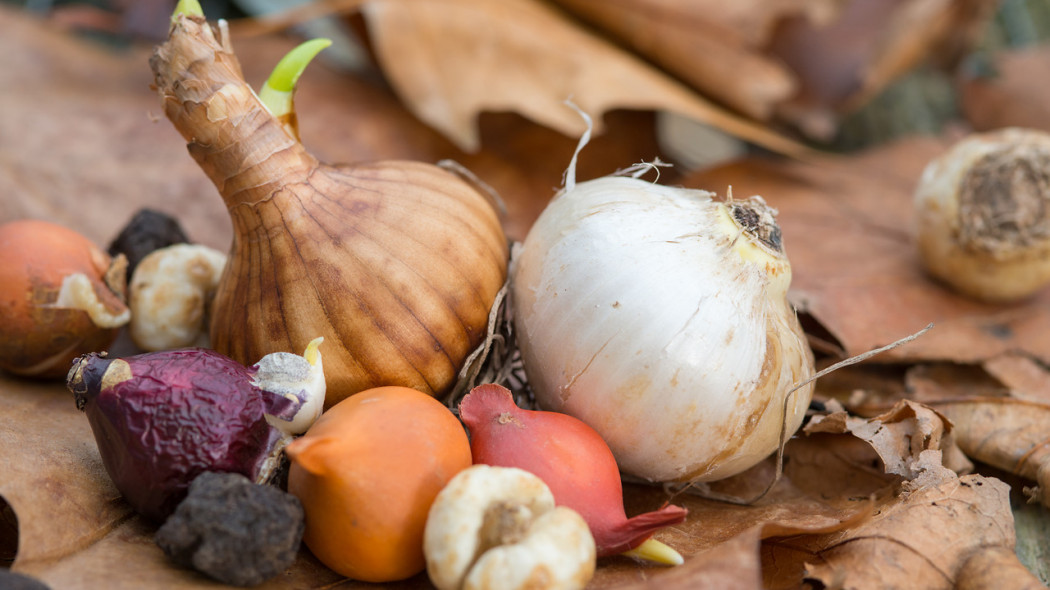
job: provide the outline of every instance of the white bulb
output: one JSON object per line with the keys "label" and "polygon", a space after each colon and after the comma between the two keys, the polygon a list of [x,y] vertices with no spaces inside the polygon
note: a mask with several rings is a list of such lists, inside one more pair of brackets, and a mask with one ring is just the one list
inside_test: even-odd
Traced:
{"label": "white bulb", "polygon": [[[596,429],[610,446],[623,472],[654,481],[708,481],[725,478],[755,465],[776,450],[785,420],[785,395],[813,374],[813,357],[794,312],[785,296],[792,275],[771,210],[758,198],[726,204],[712,200],[711,193],[663,186],[628,177],[608,177],[567,186],[538,218],[515,257],[512,268],[512,290],[517,337],[529,383],[542,407],[574,415]],[[797,390],[787,404],[786,433],[798,429],[812,394],[812,384]]]}

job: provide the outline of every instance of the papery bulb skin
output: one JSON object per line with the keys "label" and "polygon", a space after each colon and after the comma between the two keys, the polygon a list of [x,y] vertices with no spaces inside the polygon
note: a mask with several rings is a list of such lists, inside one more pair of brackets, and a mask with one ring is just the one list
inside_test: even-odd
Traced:
{"label": "papery bulb skin", "polygon": [[921,261],[929,274],[959,293],[977,300],[994,303],[1012,303],[1030,297],[1050,283],[1050,134],[1039,130],[1008,128],[966,137],[927,165],[915,189],[916,237]]}
{"label": "papery bulb skin", "polygon": [[597,432],[581,421],[566,414],[522,409],[517,406],[510,391],[499,385],[488,384],[475,387],[459,404],[460,417],[470,430],[473,463],[502,467],[516,467],[537,475],[551,489],[557,505],[571,508],[580,514],[588,524],[594,537],[599,557],[618,554],[638,547],[658,529],[683,522],[688,514],[684,508],[672,505],[628,519],[624,509],[621,477],[613,454]]}
{"label": "papery bulb skin", "polygon": [[[757,197],[741,201],[718,202],[708,192],[661,186],[631,177],[606,177],[574,185],[556,196],[535,222],[513,262],[512,294],[518,342],[530,385],[541,407],[575,416],[594,428],[610,446],[622,471],[650,481],[710,481],[732,476],[758,463],[778,448],[787,393],[814,373],[813,357],[794,310],[785,297],[792,275],[772,209]],[[798,429],[813,392],[809,384],[787,399],[786,435]]]}
{"label": "papery bulb skin", "polygon": [[197,475],[206,471],[239,473],[259,483],[266,480],[277,466],[277,454],[291,437],[268,423],[266,415],[291,422],[302,405],[296,400],[258,388],[253,382],[255,371],[208,349],[181,349],[113,359],[93,353],[80,357],[69,372],[67,384],[76,399],[77,407],[86,413],[106,470],[120,492],[140,515],[160,523],[172,513]]}
{"label": "papery bulb skin", "polygon": [[244,80],[227,38],[216,34],[200,17],[178,16],[168,41],[156,49],[151,64],[167,116],[189,143],[189,151],[221,193],[232,219],[234,239],[213,303],[209,342],[215,349],[242,363],[272,352],[301,350],[316,335],[326,340],[327,407],[356,392],[382,385],[403,385],[437,396],[450,391],[467,356],[486,336],[489,310],[506,279],[507,244],[498,215],[488,199],[466,181],[441,167],[417,162],[388,161],[355,165],[329,165],[315,159],[261,103]]}

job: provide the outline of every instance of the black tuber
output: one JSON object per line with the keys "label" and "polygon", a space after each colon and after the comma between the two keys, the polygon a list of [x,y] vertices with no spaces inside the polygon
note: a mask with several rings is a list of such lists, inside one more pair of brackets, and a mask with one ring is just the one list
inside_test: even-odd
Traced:
{"label": "black tuber", "polygon": [[204,472],[194,480],[186,497],[156,533],[155,540],[167,556],[181,566],[192,568],[220,582],[238,586],[250,586],[262,583],[287,569],[295,560],[304,530],[304,513],[300,501],[294,496],[272,486],[255,484],[242,475],[230,473]]}
{"label": "black tuber", "polygon": [[139,210],[130,220],[108,247],[109,255],[124,254],[128,261],[127,273],[129,278],[140,261],[155,250],[176,244],[189,243],[190,241],[176,218],[159,211],[147,208]]}

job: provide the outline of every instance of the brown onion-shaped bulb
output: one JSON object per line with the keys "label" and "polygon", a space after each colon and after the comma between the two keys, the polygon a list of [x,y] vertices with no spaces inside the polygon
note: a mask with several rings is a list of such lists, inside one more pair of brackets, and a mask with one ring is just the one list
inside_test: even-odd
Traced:
{"label": "brown onion-shaped bulb", "polygon": [[210,336],[213,348],[245,364],[273,351],[300,351],[318,334],[326,339],[327,406],[359,391],[380,385],[402,385],[440,396],[451,388],[464,361],[486,334],[488,312],[506,277],[507,244],[498,216],[489,199],[458,176],[438,166],[416,162],[388,161],[353,165],[328,165],[313,157],[262,103],[244,80],[225,31],[214,31],[199,14],[175,16],[168,41],[157,48],[150,62],[166,114],[188,142],[189,151],[218,188],[229,210],[234,236],[228,262],[213,303]]}
{"label": "brown onion-shaped bulb", "polygon": [[82,354],[107,349],[116,339],[119,328],[129,321],[130,315],[124,296],[126,285],[126,258],[122,255],[112,258],[88,238],[75,230],[43,220],[23,219],[0,224],[0,370],[23,376],[44,379],[58,379],[66,374],[75,358]]}

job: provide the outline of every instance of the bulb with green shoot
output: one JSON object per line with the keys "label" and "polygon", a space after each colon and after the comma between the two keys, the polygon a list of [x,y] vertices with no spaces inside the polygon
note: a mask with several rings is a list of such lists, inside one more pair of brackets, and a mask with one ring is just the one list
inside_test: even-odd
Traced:
{"label": "bulb with green shoot", "polygon": [[324,38],[303,43],[282,59],[258,93],[245,82],[224,22],[212,28],[195,1],[180,1],[167,41],[156,48],[150,62],[165,114],[188,143],[188,150],[220,192],[231,217],[234,235],[227,263],[212,305],[210,340],[215,350],[245,364],[273,352],[302,350],[314,336],[326,338],[327,406],[365,389],[387,384],[411,387],[439,397],[451,391],[466,360],[486,337],[489,312],[506,279],[508,245],[493,201],[469,181],[444,168],[428,163],[401,161],[331,164],[318,161],[300,142],[293,99],[297,83],[311,59],[330,44]]}

